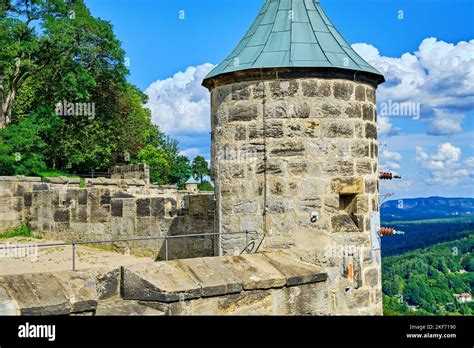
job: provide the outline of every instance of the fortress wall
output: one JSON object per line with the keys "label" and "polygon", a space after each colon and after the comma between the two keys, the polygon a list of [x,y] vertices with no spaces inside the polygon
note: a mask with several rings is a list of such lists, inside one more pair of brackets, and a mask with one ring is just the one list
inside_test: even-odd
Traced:
{"label": "fortress wall", "polygon": [[[0,177],[0,231],[15,227],[24,222],[28,222],[33,232],[42,235],[46,238],[67,241],[91,241],[143,237],[170,236],[183,234],[214,233],[214,201],[213,194],[199,194],[182,191],[169,187],[147,186],[143,180],[133,179],[124,180],[99,178],[86,180],[86,187],[80,187],[79,179],[53,178],[43,181],[39,178],[17,176],[19,177]],[[214,255],[214,237],[187,237],[169,241],[169,259]],[[163,240],[150,241],[122,242],[113,244],[111,248],[124,252],[128,250],[133,254],[155,257],[162,260],[165,256],[165,249]]]}

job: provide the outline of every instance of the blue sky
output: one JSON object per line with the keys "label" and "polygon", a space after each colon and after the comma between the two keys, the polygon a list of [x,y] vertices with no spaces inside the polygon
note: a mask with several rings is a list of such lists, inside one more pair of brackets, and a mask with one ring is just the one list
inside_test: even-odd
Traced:
{"label": "blue sky", "polygon": [[[474,40],[474,9],[474,2],[470,0],[321,0],[322,5],[331,20],[350,43],[360,43],[356,49],[364,58],[384,72],[388,82],[378,90],[379,107],[389,101],[419,103],[422,117],[380,117],[379,132],[382,145],[380,156],[381,167],[402,174],[403,181],[384,183],[382,191],[396,193],[395,197],[409,197],[434,195],[455,196],[474,196],[474,151],[472,137],[474,133]],[[200,154],[209,157],[208,96],[199,86],[200,81],[212,64],[220,63],[239,41],[254,19],[264,0],[85,0],[93,15],[111,22],[130,62],[130,81],[149,94],[155,121],[165,130],[180,141],[182,150],[191,157]]]}

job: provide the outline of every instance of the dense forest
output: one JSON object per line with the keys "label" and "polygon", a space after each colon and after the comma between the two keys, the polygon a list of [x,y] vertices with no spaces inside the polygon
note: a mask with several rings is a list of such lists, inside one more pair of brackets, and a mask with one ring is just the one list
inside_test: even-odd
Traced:
{"label": "dense forest", "polygon": [[470,315],[474,314],[474,302],[466,303],[459,303],[453,294],[471,293],[474,286],[474,256],[472,252],[474,248],[474,236],[471,231],[469,236],[451,242],[436,244],[423,249],[418,249],[395,256],[383,257],[383,288],[384,314],[389,315]]}
{"label": "dense forest", "polygon": [[148,96],[127,81],[128,69],[124,51],[109,22],[93,17],[82,0],[68,1],[61,0],[33,1],[2,0],[0,5],[0,125],[6,121],[7,127],[0,130],[0,175],[28,175],[51,176],[89,173],[93,171],[107,171],[113,165],[129,163],[146,163],[150,165],[152,182],[159,184],[174,184],[181,186],[192,176],[199,179],[202,187],[212,188],[205,180],[208,174],[207,162],[201,157],[192,161],[179,153],[178,142],[166,136],[151,121],[150,111],[143,106]]}
{"label": "dense forest", "polygon": [[382,255],[387,256],[402,253],[408,251],[425,247],[433,244],[455,240],[468,236],[474,232],[474,217],[465,217],[463,218],[433,219],[429,220],[396,222],[384,222],[383,226],[392,227],[405,233],[404,235],[387,238],[382,238]]}

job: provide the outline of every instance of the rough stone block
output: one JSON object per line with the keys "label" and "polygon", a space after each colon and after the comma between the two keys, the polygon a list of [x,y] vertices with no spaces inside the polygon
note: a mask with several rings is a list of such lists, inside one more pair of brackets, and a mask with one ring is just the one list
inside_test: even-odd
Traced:
{"label": "rough stone block", "polygon": [[304,144],[302,142],[294,141],[287,141],[278,144],[274,144],[273,147],[270,152],[272,155],[277,156],[285,157],[298,156],[303,155],[305,150]]}
{"label": "rough stone block", "polygon": [[370,153],[370,145],[368,142],[364,141],[356,141],[351,144],[351,153],[353,157],[368,157]]}
{"label": "rough stone block", "polygon": [[376,125],[371,123],[367,123],[369,124],[366,124],[365,133],[365,137],[371,139],[376,139],[377,137],[377,132]]}
{"label": "rough stone block", "polygon": [[111,215],[114,217],[122,217],[123,215],[123,200],[118,199],[115,199],[111,200]]}
{"label": "rough stone block", "polygon": [[363,182],[363,178],[359,177],[351,177],[347,178],[336,178],[332,180],[331,185],[331,192],[339,194],[359,194],[363,193],[364,189]]}
{"label": "rough stone block", "polygon": [[327,273],[316,266],[295,261],[285,256],[280,255],[276,253],[267,253],[269,252],[263,254],[270,264],[272,265],[281,273],[286,277],[286,285],[291,286],[324,281],[327,279]]}
{"label": "rough stone block", "polygon": [[371,194],[376,193],[376,192],[378,189],[378,180],[368,179],[366,180],[365,181],[365,192]]}
{"label": "rough stone block", "polygon": [[349,138],[353,137],[354,133],[354,129],[352,123],[349,123],[346,121],[339,122],[335,121],[336,122],[331,122],[325,125],[324,126],[323,130],[323,134],[325,137],[332,138],[336,138],[340,137],[345,138]]}
{"label": "rough stone block", "polygon": [[289,199],[283,199],[277,200],[272,197],[268,202],[267,212],[269,213],[276,214],[281,214],[293,209],[293,200]]}
{"label": "rough stone block", "polygon": [[110,195],[102,195],[100,198],[100,203],[101,205],[105,205],[110,204],[111,200],[111,199]]}
{"label": "rough stone block", "polygon": [[302,87],[303,96],[308,97],[317,97],[318,87],[317,81],[313,81],[309,80],[310,81],[302,81],[301,85]]}
{"label": "rough stone block", "polygon": [[238,105],[231,106],[229,109],[229,120],[230,122],[235,121],[249,121],[254,120],[257,118],[258,114],[258,109],[256,104],[236,104]]}
{"label": "rough stone block", "polygon": [[95,284],[96,286],[96,293],[98,299],[103,300],[118,296],[120,292],[120,286],[119,282],[120,278],[120,269],[115,269],[107,272],[101,272],[97,275]]}
{"label": "rough stone block", "polygon": [[234,136],[234,140],[238,141],[247,139],[247,128],[243,125],[238,125],[235,127]]}
{"label": "rough stone block", "polygon": [[375,104],[376,100],[376,98],[375,89],[372,87],[367,87],[366,90],[366,96],[368,101],[374,104]]}
{"label": "rough stone block", "polygon": [[295,162],[293,163],[288,163],[288,172],[293,175],[302,175],[306,174],[308,170],[308,166],[306,162]]}
{"label": "rough stone block", "polygon": [[235,275],[242,280],[243,284],[242,285],[244,290],[265,289],[279,287],[286,285],[286,279],[284,275],[277,270],[274,266],[270,264],[265,256],[258,254],[251,254],[249,255],[245,255],[230,257],[223,257],[221,258],[224,265]]}
{"label": "rough stone block", "polygon": [[32,205],[32,193],[30,192],[25,192],[23,196],[24,202],[25,207],[31,207]]}
{"label": "rough stone block", "polygon": [[202,286],[202,296],[206,297],[211,296],[215,296],[227,294],[238,293],[242,291],[242,280],[235,275],[217,258],[208,257],[208,258],[185,259],[178,261],[179,265],[199,284]]}
{"label": "rough stone block", "polygon": [[310,114],[311,110],[309,104],[305,102],[299,103],[294,102],[289,104],[288,109],[288,115],[293,118],[308,118]]}
{"label": "rough stone block", "polygon": [[358,101],[365,101],[365,87],[361,85],[357,85],[355,89],[355,99]]}
{"label": "rough stone block", "polygon": [[372,174],[372,165],[370,160],[360,160],[356,161],[356,173],[360,175],[365,175]]}
{"label": "rough stone block", "polygon": [[358,232],[360,231],[358,227],[354,222],[351,217],[347,214],[342,214],[334,216],[331,217],[331,221],[332,231],[335,232]]}
{"label": "rough stone block", "polygon": [[293,80],[289,80],[291,81],[274,81],[270,83],[270,87],[271,97],[276,99],[281,98],[294,96],[298,93],[299,87],[299,81]]}
{"label": "rough stone block", "polygon": [[232,87],[232,100],[248,100],[250,97],[250,87],[243,84],[233,84]]}
{"label": "rough stone block", "polygon": [[165,199],[160,197],[161,198],[151,198],[151,215],[155,217],[164,217],[165,215]]}
{"label": "rough stone block", "polygon": [[373,287],[377,287],[378,285],[378,270],[375,268],[371,268],[373,269],[366,270],[364,274],[364,285],[366,286]]}
{"label": "rough stone block", "polygon": [[137,199],[136,202],[137,216],[142,216],[140,217],[146,216],[150,216],[151,212],[150,211],[150,199]]}
{"label": "rough stone block", "polygon": [[49,185],[44,183],[45,184],[34,184],[33,187],[33,191],[47,191],[49,189]]}
{"label": "rough stone block", "polygon": [[[279,138],[283,137],[284,134],[283,129],[283,124],[280,122],[275,122],[271,123],[267,123],[265,126],[265,133],[266,137],[273,138]],[[249,137],[250,139],[261,138],[263,137],[263,126],[261,125],[254,125],[249,127]]]}
{"label": "rough stone block", "polygon": [[345,101],[350,100],[354,90],[354,86],[350,83],[344,82],[335,82],[334,85],[334,96],[336,99],[347,100]]}
{"label": "rough stone block", "polygon": [[202,291],[201,287],[180,265],[178,261],[163,261],[149,264],[140,264],[122,267],[122,280],[123,284],[122,295],[123,299],[137,300],[167,302],[171,302],[201,297]]}
{"label": "rough stone block", "polygon": [[356,103],[358,104],[352,104],[345,109],[345,114],[350,118],[361,118],[361,109],[360,104]]}
{"label": "rough stone block", "polygon": [[330,97],[332,92],[331,89],[331,82],[325,81],[318,81],[318,86],[316,96],[319,97]]}
{"label": "rough stone block", "polygon": [[362,118],[367,121],[374,122],[375,120],[375,111],[373,106],[369,104],[363,104],[362,107]]}
{"label": "rough stone block", "polygon": [[288,105],[286,101],[278,101],[274,102],[270,102],[266,104],[265,113],[265,118],[288,118],[289,116],[288,109]]}
{"label": "rough stone block", "polygon": [[56,208],[54,212],[54,221],[57,222],[69,222],[70,218],[70,213],[68,209],[66,208]]}
{"label": "rough stone block", "polygon": [[368,306],[370,302],[370,290],[368,289],[357,289],[346,295],[348,297],[346,301],[347,301],[349,308],[357,308],[359,309]]}
{"label": "rough stone block", "polygon": [[354,166],[352,161],[346,160],[334,160],[336,161],[326,162],[323,165],[323,171],[327,174],[336,176],[350,176],[354,174]]}

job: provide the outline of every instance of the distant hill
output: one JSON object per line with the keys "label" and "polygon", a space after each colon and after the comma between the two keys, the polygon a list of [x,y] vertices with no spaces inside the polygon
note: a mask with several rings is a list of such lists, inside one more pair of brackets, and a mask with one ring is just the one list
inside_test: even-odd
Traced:
{"label": "distant hill", "polygon": [[385,202],[381,207],[381,219],[384,222],[399,221],[407,221],[433,219],[456,217],[469,217],[474,216],[474,198],[456,198],[434,197],[416,198],[393,200]]}

